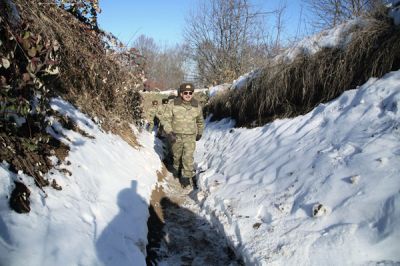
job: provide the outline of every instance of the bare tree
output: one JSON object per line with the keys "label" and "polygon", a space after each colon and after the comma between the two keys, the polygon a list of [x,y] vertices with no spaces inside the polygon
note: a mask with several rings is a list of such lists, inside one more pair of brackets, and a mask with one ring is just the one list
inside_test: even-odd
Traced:
{"label": "bare tree", "polygon": [[182,45],[177,45],[174,47],[167,47],[163,49],[158,55],[156,59],[156,63],[153,67],[153,74],[155,79],[159,85],[162,89],[169,88],[177,88],[184,78],[184,67],[185,57],[182,51]]}
{"label": "bare tree", "polygon": [[383,4],[385,0],[303,0],[310,9],[314,17],[312,20],[312,24],[318,29],[331,28],[343,22],[352,18],[358,17],[371,11],[377,6]]}
{"label": "bare tree", "polygon": [[262,18],[267,15],[276,13],[255,11],[250,5],[248,0],[205,0],[200,2],[196,10],[189,15],[186,19],[186,27],[184,33],[184,38],[188,45],[191,52],[190,56],[195,63],[197,74],[197,81],[205,85],[214,84],[218,84],[232,80],[236,78],[240,75],[257,67],[255,57],[266,56],[265,52],[257,53],[265,49],[265,35]]}
{"label": "bare tree", "polygon": [[179,83],[184,79],[184,65],[185,59],[184,50],[181,45],[177,45],[174,47],[162,46],[156,43],[153,38],[141,35],[134,41],[133,45],[145,59],[145,74],[148,80],[147,84],[151,87],[156,87],[160,89],[174,88],[178,87]]}
{"label": "bare tree", "polygon": [[135,40],[132,46],[135,47],[144,58],[145,60],[145,65],[144,69],[146,74],[146,76],[152,76],[151,72],[153,67],[155,64],[157,55],[159,52],[159,48],[153,38],[143,35],[138,36]]}

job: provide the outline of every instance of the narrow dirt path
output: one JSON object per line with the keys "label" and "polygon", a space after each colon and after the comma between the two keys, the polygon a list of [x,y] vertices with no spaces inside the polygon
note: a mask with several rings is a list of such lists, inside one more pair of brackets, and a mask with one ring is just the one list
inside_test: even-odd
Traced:
{"label": "narrow dirt path", "polygon": [[231,265],[233,266],[242,264],[225,241],[225,236],[219,232],[206,220],[199,215],[200,209],[196,202],[191,199],[188,194],[189,190],[182,189],[178,181],[165,168],[159,175],[159,186],[154,190],[150,210],[151,216],[148,223],[149,233],[149,244],[147,247],[147,265]]}

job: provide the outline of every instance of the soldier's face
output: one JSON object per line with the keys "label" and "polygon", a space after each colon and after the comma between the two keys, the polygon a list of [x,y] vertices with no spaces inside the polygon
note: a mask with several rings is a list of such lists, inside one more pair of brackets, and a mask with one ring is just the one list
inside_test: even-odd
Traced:
{"label": "soldier's face", "polygon": [[191,100],[193,96],[193,92],[191,91],[183,91],[181,94],[182,99],[185,101],[189,101]]}

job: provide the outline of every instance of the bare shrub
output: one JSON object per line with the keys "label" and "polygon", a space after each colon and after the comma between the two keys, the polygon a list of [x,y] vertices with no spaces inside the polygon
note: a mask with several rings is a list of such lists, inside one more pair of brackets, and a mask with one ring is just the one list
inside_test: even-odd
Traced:
{"label": "bare shrub", "polygon": [[[133,121],[132,110],[132,102],[126,106],[126,98],[143,83],[143,74],[140,55],[133,49],[124,49],[115,39],[115,47],[110,49],[109,36],[90,25],[83,23],[68,12],[61,8],[52,1],[39,1],[17,0],[16,4],[22,17],[32,20],[32,24],[36,31],[44,32],[48,36],[58,41],[60,49],[60,72],[57,84],[52,88],[55,95],[61,94],[66,99],[74,103],[87,113],[93,117],[97,117],[102,121],[119,117]],[[141,106],[139,101],[136,106]]]}
{"label": "bare shrub", "polygon": [[[49,105],[50,97],[61,96],[74,104],[92,117],[97,117],[96,121],[101,121],[104,129],[120,134],[133,146],[138,146],[129,124],[141,118],[141,98],[137,90],[144,79],[140,55],[134,50],[117,46],[111,49],[112,41],[118,41],[97,28],[95,12],[88,16],[88,21],[78,17],[85,14],[85,8],[95,8],[98,1],[74,0],[69,1],[37,0],[0,0],[0,144],[2,148],[0,154],[0,161],[7,161],[12,172],[22,171],[33,177],[37,186],[41,188],[50,184],[44,174],[54,166],[48,157],[54,155],[58,157],[60,162],[64,160],[69,148],[48,133],[48,116],[55,116]],[[68,2],[69,7],[79,4],[73,12],[64,10],[59,4]],[[78,3],[87,3],[83,7]],[[54,184],[55,190],[60,188]]]}

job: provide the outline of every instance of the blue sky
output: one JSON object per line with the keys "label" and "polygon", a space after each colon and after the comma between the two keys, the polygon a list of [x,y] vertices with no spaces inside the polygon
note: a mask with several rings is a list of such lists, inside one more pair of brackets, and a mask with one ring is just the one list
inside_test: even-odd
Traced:
{"label": "blue sky", "polygon": [[[185,16],[195,7],[198,0],[100,0],[100,6],[102,10],[98,17],[98,22],[100,27],[105,30],[111,32],[126,44],[133,42],[135,38],[142,34],[153,38],[156,42],[168,45],[173,45],[183,41],[183,32],[185,21]],[[287,0],[286,21],[286,30],[290,36],[295,35],[299,23],[299,19],[301,0]],[[282,1],[278,0],[250,0],[251,3],[267,11],[273,10]]]}

